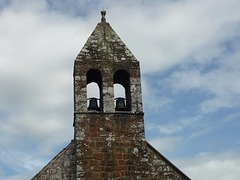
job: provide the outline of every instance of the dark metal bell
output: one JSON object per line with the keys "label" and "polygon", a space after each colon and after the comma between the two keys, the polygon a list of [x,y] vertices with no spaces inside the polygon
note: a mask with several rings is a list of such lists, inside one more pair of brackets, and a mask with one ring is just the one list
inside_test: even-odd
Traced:
{"label": "dark metal bell", "polygon": [[116,105],[115,110],[118,111],[122,111],[127,110],[125,103],[125,98],[124,98],[118,97],[120,98],[116,98]]}
{"label": "dark metal bell", "polygon": [[89,105],[88,110],[98,110],[101,108],[98,107],[97,100],[99,99],[95,98],[89,98],[90,102],[89,100]]}

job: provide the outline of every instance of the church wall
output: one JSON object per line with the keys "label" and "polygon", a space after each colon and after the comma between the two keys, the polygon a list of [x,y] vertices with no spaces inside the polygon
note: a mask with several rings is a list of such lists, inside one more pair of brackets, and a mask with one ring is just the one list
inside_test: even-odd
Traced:
{"label": "church wall", "polygon": [[148,162],[150,175],[149,177],[150,179],[167,180],[191,180],[182,172],[174,165],[167,159],[161,154],[153,147],[148,143],[147,142],[148,156]]}
{"label": "church wall", "polygon": [[[139,63],[130,51],[113,30],[110,25],[105,19],[106,12],[102,11],[102,21],[97,26],[78,55],[75,61],[74,70],[74,140],[34,177],[33,180],[118,180],[189,180],[189,178],[149,144],[145,141],[144,122],[144,116],[142,104],[142,99],[140,70]],[[119,97],[126,102],[126,107],[122,105],[122,109],[113,107],[119,98],[114,99],[114,83],[122,85],[125,90],[125,97]],[[98,84],[99,96],[87,99],[87,85],[93,82]],[[95,99],[95,104],[93,108],[87,107],[88,101]]]}
{"label": "church wall", "polygon": [[144,133],[143,114],[132,114],[128,113],[124,114],[123,113],[115,114],[88,113],[84,114],[76,114],[75,129],[76,148],[77,150],[76,154],[77,158],[77,178],[82,179],[97,179],[102,180],[108,178],[113,178],[117,180],[124,179],[137,179],[139,177],[147,176],[149,175],[144,173],[147,171],[147,162],[146,164],[147,152],[146,143]]}
{"label": "church wall", "polygon": [[75,144],[73,140],[71,143],[56,156],[37,174],[31,179],[34,180],[75,180],[75,171],[76,173],[75,166]]}
{"label": "church wall", "polygon": [[76,61],[74,71],[74,86],[75,112],[87,112],[87,87],[86,76],[87,72],[91,69],[97,69],[101,72],[102,76],[103,104],[103,112],[115,112],[114,107],[114,83],[113,76],[116,71],[121,70],[126,70],[130,75],[131,110],[131,112],[143,112],[142,100],[141,83],[139,66],[138,62],[127,62],[122,63],[111,61],[95,62],[97,61]]}

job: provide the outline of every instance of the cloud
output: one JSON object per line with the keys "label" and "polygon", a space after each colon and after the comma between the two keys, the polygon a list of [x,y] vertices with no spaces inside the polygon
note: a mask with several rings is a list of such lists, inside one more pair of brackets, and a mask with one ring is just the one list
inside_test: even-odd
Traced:
{"label": "cloud", "polygon": [[197,156],[193,158],[189,158],[178,160],[173,160],[176,165],[183,168],[181,169],[192,179],[197,180],[208,179],[229,180],[238,180],[240,175],[239,169],[240,165],[240,155],[236,153],[232,152],[222,152],[213,154],[209,153],[202,153]]}
{"label": "cloud", "polygon": [[[45,1],[22,1],[20,5],[17,1],[13,1],[9,5],[2,9],[0,16],[0,49],[2,49],[0,57],[0,81],[1,85],[0,92],[0,143],[2,144],[0,152],[2,158],[6,157],[3,152],[7,152],[10,155],[19,154],[19,162],[25,162],[16,164],[16,161],[9,159],[8,163],[9,167],[17,168],[19,173],[29,171],[40,164],[33,157],[41,157],[55,153],[57,147],[67,143],[73,138],[73,127],[72,129],[73,115],[72,74],[73,62],[83,43],[92,29],[88,29],[85,23],[80,19],[63,15],[56,12],[47,11],[47,5]],[[5,171],[6,177],[12,172]]]}
{"label": "cloud", "polygon": [[12,162],[15,166],[12,167],[13,170],[15,167],[15,171],[20,171],[21,168],[25,168],[26,169],[31,170],[37,167],[45,165],[43,163],[43,162],[38,159],[34,158],[30,155],[27,154],[23,152],[15,151],[1,151],[1,155],[0,160],[1,158],[1,163],[4,163],[9,165],[10,167]]}
{"label": "cloud", "polygon": [[154,130],[158,130],[160,133],[165,134],[173,134],[175,133],[183,130],[183,126],[181,125],[172,124],[164,125],[158,125],[150,123],[149,125],[148,123],[146,129],[151,130],[151,129]]}
{"label": "cloud", "polygon": [[16,175],[9,177],[2,177],[0,176],[2,180],[22,180],[31,179],[37,172],[34,171],[34,174],[33,172],[29,173],[25,173]]}
{"label": "cloud", "polygon": [[[184,1],[179,0],[166,3],[153,3],[149,6],[137,6],[137,8],[117,6],[109,11],[113,12],[109,18],[111,22],[116,22],[117,27],[123,35],[122,37],[128,37],[128,33],[132,35],[128,39],[128,43],[129,47],[136,55],[141,62],[143,72],[146,73],[166,70],[166,69],[184,62],[191,62],[206,63],[210,60],[222,54],[225,48],[224,43],[230,39],[234,38],[239,35],[239,19],[238,12],[239,2],[235,1],[232,1],[227,4],[223,1]],[[117,21],[117,13],[121,13],[123,21]],[[131,28],[123,28],[127,23]],[[141,37],[139,41],[135,40]],[[128,15],[130,11],[132,15]],[[138,46],[140,42],[142,46]]]}
{"label": "cloud", "polygon": [[144,77],[141,82],[142,88],[142,92],[144,105],[143,106],[145,111],[150,111],[153,113],[159,113],[159,111],[163,111],[169,108],[171,104],[173,101],[171,98],[163,96],[160,94],[159,89],[157,89],[152,85],[149,83],[147,82],[151,81],[149,79]]}
{"label": "cloud", "polygon": [[166,137],[164,138],[156,138],[149,141],[150,144],[154,147],[160,152],[163,154],[168,154],[175,151],[178,147],[182,141],[182,138],[180,137]]}
{"label": "cloud", "polygon": [[5,150],[3,147],[0,152],[0,169],[3,168],[2,172],[0,174],[0,179],[7,180],[20,180],[31,179],[40,167],[44,167],[43,166],[46,162],[43,161],[40,156],[36,157],[32,156],[32,154],[28,154],[27,152],[21,152],[16,149],[17,150],[10,149]]}
{"label": "cloud", "polygon": [[[239,52],[235,52],[232,56],[218,60],[217,66],[209,67],[206,66],[195,69],[197,67],[190,67],[190,69],[186,69],[173,72],[171,75],[164,80],[158,82],[161,86],[164,82],[164,85],[169,86],[174,93],[178,93],[190,91],[194,90],[200,93],[205,94],[208,98],[204,100],[199,104],[199,108],[202,113],[212,113],[217,111],[222,108],[232,108],[238,106],[240,106],[239,102],[240,96],[240,84],[238,78],[240,74],[239,65],[240,65],[238,60],[240,56]],[[211,68],[211,71],[206,69]]]}
{"label": "cloud", "polygon": [[150,122],[146,124],[146,129],[150,131],[155,130],[153,131],[157,131],[160,133],[164,135],[169,135],[178,134],[185,130],[186,129],[192,128],[197,126],[199,122],[199,121],[203,119],[203,117],[199,115],[197,115],[193,117],[187,117],[175,119],[174,121],[169,122],[165,124],[161,124],[161,126],[159,122],[158,124],[155,122]]}
{"label": "cloud", "polygon": [[[101,1],[54,1],[41,0],[35,1],[26,0],[20,1],[14,0],[12,1],[0,1],[0,47],[1,51],[0,56],[0,142],[3,146],[0,153],[7,152],[14,157],[8,161],[9,166],[13,166],[21,174],[3,179],[29,179],[33,174],[23,174],[27,171],[32,172],[42,164],[41,158],[47,155],[55,153],[56,147],[62,146],[71,140],[73,131],[72,125],[73,117],[73,86],[72,81],[73,61],[90,34],[100,19],[99,11],[104,7],[107,11],[107,20],[117,32],[129,48],[141,63],[143,75],[144,108],[150,114],[156,114],[160,111],[170,110],[175,102],[174,98],[161,93],[159,86],[171,88],[171,92],[179,93],[195,90],[212,96],[197,106],[203,114],[215,112],[222,108],[233,108],[239,106],[239,56],[237,52],[239,48],[239,1],[233,0],[192,1],[188,0],[170,1],[120,1],[116,2],[107,0]],[[149,124],[148,128],[166,135],[178,134],[193,125],[192,119],[199,116],[190,115],[186,118],[176,118],[178,122],[171,122],[164,124],[155,123]],[[174,150],[182,140],[181,136],[152,140],[152,144],[164,152]],[[162,74],[180,65],[180,72],[179,68],[167,78],[162,76],[157,76],[153,79],[144,78],[146,74]],[[0,173],[10,177],[9,172],[0,168]],[[14,154],[18,155],[19,159],[15,160]],[[36,159],[32,157],[40,157]]]}

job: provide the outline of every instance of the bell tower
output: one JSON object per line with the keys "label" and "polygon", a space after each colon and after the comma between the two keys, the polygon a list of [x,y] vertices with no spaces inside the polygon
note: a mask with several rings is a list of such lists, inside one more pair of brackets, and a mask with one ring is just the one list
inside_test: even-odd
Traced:
{"label": "bell tower", "polygon": [[[140,70],[139,63],[134,56],[107,22],[105,16],[107,12],[101,11],[102,17],[101,21],[96,27],[75,60],[74,69],[74,139],[59,153],[38,173],[31,180],[53,179],[66,180],[157,180],[189,180],[189,178],[154,148],[145,140],[144,123],[144,115],[142,105],[142,100]],[[98,94],[92,97],[88,97],[89,87],[90,83],[95,83]],[[114,88],[116,84],[120,85],[124,90],[123,95],[116,96]]]}
{"label": "bell tower", "polygon": [[[87,84],[94,82],[98,84],[100,95],[100,99],[88,99],[90,101],[97,101],[98,107],[95,108],[100,110],[97,112],[108,113],[117,113],[114,104],[114,85],[116,83],[120,84],[124,87],[126,98],[124,99],[125,107],[126,108],[118,109],[120,111],[124,110],[129,113],[142,113],[142,102],[141,87],[139,63],[134,56],[106,21],[105,16],[105,11],[102,11],[102,19],[90,36],[75,61],[74,72],[74,85],[75,113],[86,112],[90,112],[87,105]],[[115,101],[122,101],[118,97]]]}
{"label": "bell tower", "polygon": [[[147,151],[144,130],[143,112],[139,63],[134,56],[106,21],[105,17],[106,11],[101,11],[102,19],[95,29],[78,55],[75,61],[74,72],[74,106],[75,112],[74,125],[76,146],[77,168],[77,178],[86,177],[92,179],[95,177],[114,178],[119,177],[136,177],[147,169],[146,155]],[[99,90],[100,98],[95,97],[87,98],[87,85],[92,82],[97,83]],[[120,97],[114,98],[114,84],[121,84],[124,88],[125,97]]]}

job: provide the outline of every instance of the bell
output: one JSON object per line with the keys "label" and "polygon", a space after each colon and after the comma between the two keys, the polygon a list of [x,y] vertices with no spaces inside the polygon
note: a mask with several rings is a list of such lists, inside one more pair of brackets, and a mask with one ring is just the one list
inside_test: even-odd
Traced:
{"label": "bell", "polygon": [[88,110],[98,110],[101,108],[98,107],[97,100],[99,99],[95,98],[89,98],[90,102],[89,100],[89,105]]}
{"label": "bell", "polygon": [[116,98],[116,105],[115,110],[118,111],[122,111],[127,110],[125,103],[125,98],[124,98],[118,97],[120,98]]}

